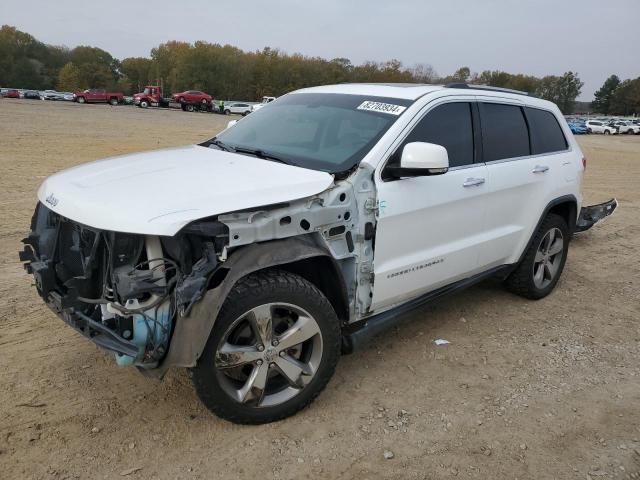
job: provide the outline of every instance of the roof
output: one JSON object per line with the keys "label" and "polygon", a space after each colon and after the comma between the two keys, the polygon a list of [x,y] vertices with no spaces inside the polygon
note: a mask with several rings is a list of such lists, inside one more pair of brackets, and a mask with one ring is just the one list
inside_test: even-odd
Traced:
{"label": "roof", "polygon": [[301,93],[330,93],[345,94],[366,95],[380,97],[399,98],[403,99],[414,100],[424,95],[445,88],[441,85],[390,83],[344,83],[344,84],[320,86],[303,89],[296,92]]}
{"label": "roof", "polygon": [[343,83],[345,84],[330,85],[314,87],[298,90],[291,93],[328,93],[362,95],[374,97],[382,97],[404,99],[413,101],[429,93],[447,91],[452,95],[470,94],[485,98],[490,97],[515,100],[516,102],[548,109],[558,108],[552,103],[536,97],[530,96],[523,92],[480,85],[469,85],[462,88],[458,84],[442,85],[395,83]]}

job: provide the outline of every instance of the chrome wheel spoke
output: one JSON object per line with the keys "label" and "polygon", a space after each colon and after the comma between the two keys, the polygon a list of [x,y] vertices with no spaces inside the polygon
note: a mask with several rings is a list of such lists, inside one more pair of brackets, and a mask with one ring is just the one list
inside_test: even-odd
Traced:
{"label": "chrome wheel spoke", "polygon": [[286,349],[302,343],[320,333],[320,329],[316,322],[312,318],[304,316],[300,316],[294,325],[288,329],[279,336],[279,349]]}
{"label": "chrome wheel spoke", "polygon": [[242,387],[237,392],[237,400],[242,403],[254,402],[258,405],[262,400],[266,387],[269,370],[268,364],[264,363],[261,365],[255,365],[251,373]]}
{"label": "chrome wheel spoke", "polygon": [[535,267],[534,276],[534,282],[539,286],[542,282],[544,278],[544,267],[545,269],[543,262]]}
{"label": "chrome wheel spoke", "polygon": [[285,356],[276,358],[275,363],[278,369],[291,385],[297,388],[301,388],[309,382],[313,373],[313,372],[309,365],[303,363],[289,356]]}
{"label": "chrome wheel spoke", "polygon": [[540,250],[539,249],[536,253],[534,261],[535,264],[537,264],[543,261],[544,259],[544,252],[543,252]]}
{"label": "chrome wheel spoke", "polygon": [[261,344],[265,347],[271,344],[273,336],[272,314],[270,305],[261,305],[251,310],[249,314],[249,320],[253,332],[256,337],[257,342]]}
{"label": "chrome wheel spoke", "polygon": [[563,242],[562,238],[558,237],[554,241],[549,248],[548,252],[549,256],[552,256],[562,252],[563,248]]}
{"label": "chrome wheel spoke", "polygon": [[253,346],[238,346],[225,343],[218,351],[216,354],[216,365],[218,368],[225,369],[238,367],[246,364],[255,362],[261,358],[261,353]]}

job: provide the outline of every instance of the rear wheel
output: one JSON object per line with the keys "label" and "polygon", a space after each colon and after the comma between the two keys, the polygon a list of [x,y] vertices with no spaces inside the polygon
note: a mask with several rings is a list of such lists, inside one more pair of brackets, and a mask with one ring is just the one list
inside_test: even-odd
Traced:
{"label": "rear wheel", "polygon": [[609,135],[611,133],[610,130],[606,129],[604,132],[605,135]]}
{"label": "rear wheel", "polygon": [[118,102],[117,98],[113,97],[109,100],[109,103],[113,106],[117,105],[118,103]]}
{"label": "rear wheel", "polygon": [[530,299],[539,299],[545,297],[551,292],[557,283],[563,270],[567,255],[570,236],[569,229],[566,222],[561,216],[554,214],[548,214],[537,231],[522,261],[506,280],[507,288],[514,293]]}
{"label": "rear wheel", "polygon": [[186,104],[186,111],[191,112],[193,112],[195,109],[193,104]]}
{"label": "rear wheel", "polygon": [[203,353],[194,369],[192,379],[198,395],[205,405],[218,416],[236,423],[259,424],[280,420],[294,414],[312,402],[324,388],[333,374],[340,354],[340,327],[338,319],[329,301],[314,285],[297,275],[282,271],[273,270],[252,274],[239,281],[233,288],[220,311]]}
{"label": "rear wheel", "polygon": [[229,109],[225,109],[224,112],[225,115],[230,115],[230,113],[231,113]]}

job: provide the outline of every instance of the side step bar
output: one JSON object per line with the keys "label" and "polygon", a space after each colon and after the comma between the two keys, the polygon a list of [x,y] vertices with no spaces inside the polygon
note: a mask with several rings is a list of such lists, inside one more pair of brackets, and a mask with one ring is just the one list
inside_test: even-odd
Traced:
{"label": "side step bar", "polygon": [[395,326],[405,320],[408,313],[453,293],[469,287],[487,278],[499,276],[506,278],[515,265],[503,265],[459,281],[431,292],[386,311],[372,316],[356,325],[351,326],[343,333],[342,352],[346,355],[357,350],[377,335]]}
{"label": "side step bar", "polygon": [[575,227],[574,233],[579,233],[588,230],[598,222],[613,214],[618,206],[618,201],[614,198],[607,202],[595,205],[584,207],[582,207]]}

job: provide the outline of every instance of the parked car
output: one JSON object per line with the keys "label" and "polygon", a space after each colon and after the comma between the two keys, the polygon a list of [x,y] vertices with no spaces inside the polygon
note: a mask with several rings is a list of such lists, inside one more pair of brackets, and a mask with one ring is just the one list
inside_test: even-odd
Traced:
{"label": "parked car", "polygon": [[6,98],[20,98],[20,94],[18,90],[16,89],[6,89],[2,94],[3,97]]}
{"label": "parked car", "polygon": [[568,125],[570,129],[573,134],[584,134],[588,133],[586,125],[576,122],[569,122]]}
{"label": "parked car", "polygon": [[263,96],[261,103],[251,105],[251,112],[254,112],[262,108],[269,103],[275,100],[276,98],[277,97],[267,96]]}
{"label": "parked car", "polygon": [[586,122],[587,132],[590,133],[616,134],[618,133],[616,128],[607,124],[602,121],[596,120],[590,120]]}
{"label": "parked car", "polygon": [[619,134],[640,134],[640,126],[626,121],[619,121],[614,123],[614,125],[617,129]]}
{"label": "parked car", "polygon": [[40,98],[40,92],[32,90],[26,90],[23,94],[23,98],[26,99],[35,99],[39,100]]}
{"label": "parked car", "polygon": [[147,375],[162,377],[170,367],[189,367],[199,399],[213,412],[233,422],[255,424],[284,419],[310,404],[331,379],[342,351],[351,352],[373,336],[399,324],[402,314],[490,277],[500,277],[512,292],[529,299],[541,299],[553,291],[563,271],[572,234],[585,230],[615,210],[616,200],[592,207],[581,207],[581,182],[587,162],[556,105],[518,92],[485,87],[349,84],[304,89],[285,95],[202,144],[122,156],[74,167],[47,178],[38,190],[38,203],[20,259],[34,278],[38,293],[60,318],[98,345],[114,353],[118,365],[135,365]]}
{"label": "parked car", "polygon": [[172,94],[172,99],[179,103],[194,103],[211,104],[213,97],[206,93],[199,91],[193,90],[189,90],[191,91],[186,91]]}
{"label": "parked car", "polygon": [[124,94],[120,92],[109,92],[104,89],[88,89],[74,94],[74,101],[82,104],[87,103],[108,103],[112,105],[116,105],[123,102]]}
{"label": "parked car", "polygon": [[251,104],[246,103],[234,102],[235,103],[224,104],[224,113],[227,115],[232,114],[239,114],[245,116],[251,113]]}
{"label": "parked car", "polygon": [[63,93],[55,91],[56,90],[45,90],[40,92],[40,98],[43,100],[50,100],[55,101],[64,99],[64,97]]}

